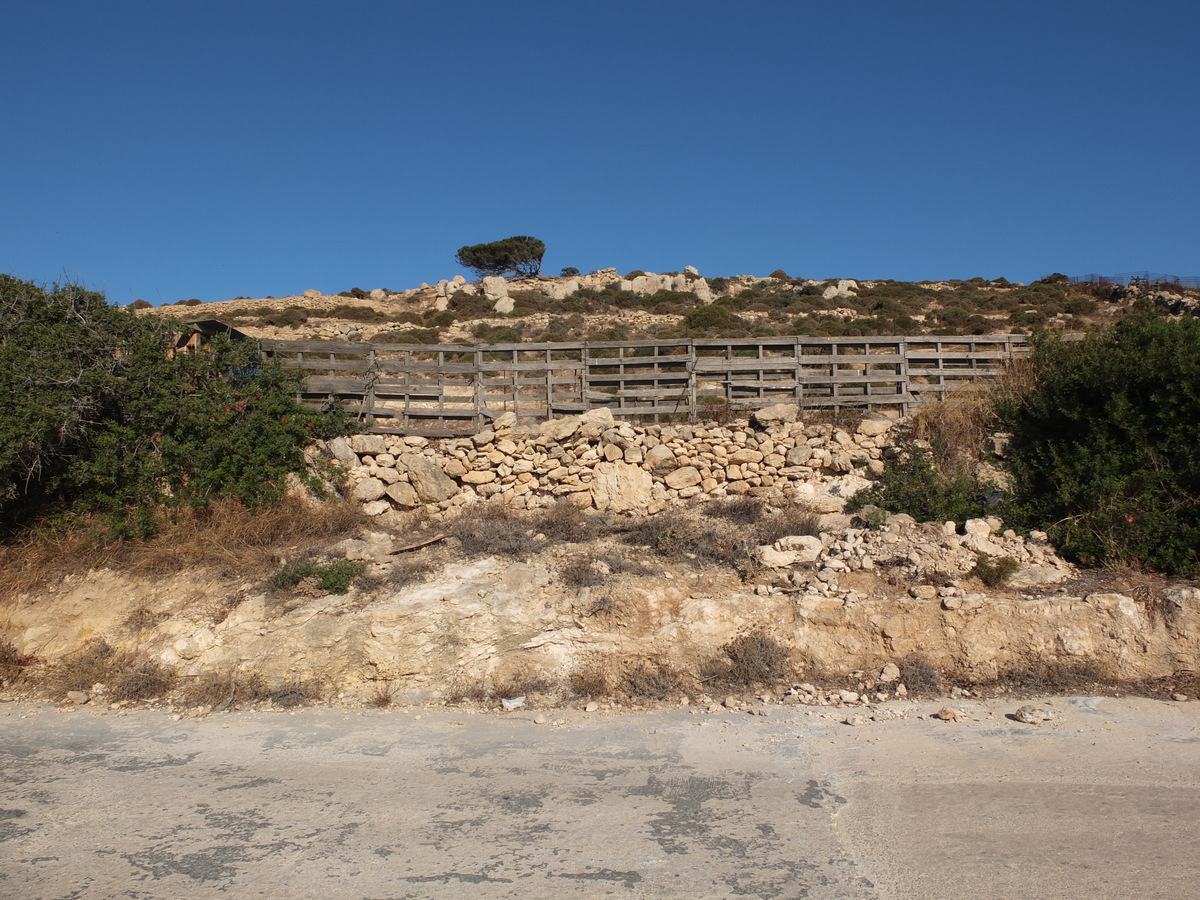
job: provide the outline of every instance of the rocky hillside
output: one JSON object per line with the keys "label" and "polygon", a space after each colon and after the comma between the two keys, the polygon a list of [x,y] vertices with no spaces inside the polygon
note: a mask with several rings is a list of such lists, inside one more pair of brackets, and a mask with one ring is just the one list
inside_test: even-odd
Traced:
{"label": "rocky hillside", "polygon": [[1175,314],[1192,313],[1200,306],[1200,291],[1100,284],[1072,284],[1054,278],[1028,285],[998,280],[920,282],[791,279],[780,271],[766,277],[744,276],[704,278],[689,266],[683,273],[618,273],[613,268],[566,278],[542,277],[511,281],[495,276],[473,284],[460,277],[400,292],[353,289],[334,296],[308,290],[301,296],[202,303],[193,300],[145,310],[145,314],[221,320],[255,337],[419,343],[455,343],[804,335],[957,334],[1022,333],[1038,328],[1077,331],[1114,319],[1141,301]]}
{"label": "rocky hillside", "polygon": [[281,544],[275,574],[240,571],[222,552],[203,565],[144,575],[127,566],[41,574],[5,603],[0,639],[13,649],[6,675],[39,668],[45,675],[9,685],[83,703],[157,703],[192,709],[319,696],[350,702],[498,702],[524,695],[529,703],[712,702],[731,693],[745,702],[788,701],[860,708],[915,692],[1031,690],[1141,682],[1169,695],[1192,689],[1200,659],[1200,590],[1193,584],[1116,571],[1082,573],[1061,559],[1040,532],[1021,537],[994,518],[927,524],[873,510],[845,514],[844,498],[861,481],[855,473],[898,451],[894,420],[867,419],[854,428],[802,423],[764,411],[757,420],[699,427],[613,427],[600,411],[527,429],[506,421],[469,439],[444,442],[361,436],[313,448],[346,477],[365,514],[351,533],[319,545]]}

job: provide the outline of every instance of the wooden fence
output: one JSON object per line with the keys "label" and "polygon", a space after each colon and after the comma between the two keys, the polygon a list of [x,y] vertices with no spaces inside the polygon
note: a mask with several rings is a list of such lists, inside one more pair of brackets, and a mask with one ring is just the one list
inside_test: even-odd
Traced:
{"label": "wooden fence", "polygon": [[523,420],[545,419],[605,406],[616,416],[656,421],[695,421],[732,408],[742,410],[784,402],[815,409],[859,408],[890,409],[906,415],[914,405],[940,400],[948,393],[999,374],[1006,362],[1029,351],[1028,339],[1020,335],[817,338],[813,337],[471,345],[424,345],[262,340],[263,354],[307,373],[303,401],[317,405],[343,404],[378,432],[437,436],[473,434],[492,419],[510,410]]}

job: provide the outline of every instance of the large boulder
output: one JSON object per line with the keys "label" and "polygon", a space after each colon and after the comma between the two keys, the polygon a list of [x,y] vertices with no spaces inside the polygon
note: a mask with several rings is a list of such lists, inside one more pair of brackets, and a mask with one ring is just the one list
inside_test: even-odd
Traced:
{"label": "large boulder", "polygon": [[388,486],[385,491],[388,497],[398,506],[402,508],[413,508],[420,505],[421,501],[415,490],[410,483],[398,482]]}
{"label": "large boulder", "polygon": [[858,434],[871,437],[878,436],[887,432],[897,423],[897,420],[881,416],[870,416],[863,419],[858,425],[856,430]]}
{"label": "large boulder", "polygon": [[539,433],[553,441],[560,442],[572,437],[580,427],[582,419],[578,416],[567,416],[544,421],[539,428]]}
{"label": "large boulder", "polygon": [[677,466],[676,456],[673,451],[664,444],[659,444],[646,451],[644,459],[644,467],[653,472],[657,472],[673,469]]}
{"label": "large boulder", "polygon": [[798,406],[794,403],[781,403],[758,409],[752,413],[752,419],[759,428],[766,428],[775,424],[790,424],[796,422],[798,417]]}
{"label": "large boulder", "polygon": [[358,482],[353,489],[352,494],[353,499],[362,502],[368,502],[377,500],[384,496],[386,485],[380,480],[372,477],[368,477]]}
{"label": "large boulder", "polygon": [[374,455],[386,452],[386,441],[381,435],[373,434],[355,434],[350,437],[350,447],[356,454],[367,454]]}
{"label": "large boulder", "polygon": [[425,503],[437,503],[454,495],[458,490],[458,486],[433,460],[419,454],[412,453],[403,455],[396,465],[397,469],[402,469],[408,473],[409,481],[420,500]]}
{"label": "large boulder", "polygon": [[677,490],[688,488],[701,483],[702,477],[699,471],[693,466],[686,466],[675,470],[666,475],[664,480],[668,487]]}
{"label": "large boulder", "polygon": [[508,296],[508,282],[501,276],[489,276],[482,279],[482,288],[487,299],[497,300]]}
{"label": "large boulder", "polygon": [[344,437],[338,436],[326,442],[328,453],[345,468],[350,469],[359,465],[359,461],[351,446],[350,442]]}
{"label": "large boulder", "polygon": [[593,505],[599,510],[609,510],[615,512],[645,512],[653,499],[653,479],[649,473],[640,467],[620,461],[599,463],[594,467],[591,491]]}

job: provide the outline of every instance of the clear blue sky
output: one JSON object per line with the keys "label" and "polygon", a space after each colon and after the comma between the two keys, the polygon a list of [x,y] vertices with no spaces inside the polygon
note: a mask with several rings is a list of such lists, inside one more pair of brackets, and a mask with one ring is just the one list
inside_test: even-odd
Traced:
{"label": "clear blue sky", "polygon": [[1200,275],[1200,4],[1196,0],[1055,2],[751,2],[582,0],[437,2],[98,2],[0,0],[0,271],[36,281],[79,280],[123,304],[142,297],[152,303],[382,287],[400,290],[454,275],[456,247],[528,233],[547,242],[546,273],[564,268],[675,271],[691,263],[710,276],[785,270],[794,276],[919,279],[984,277],[1028,281],[1047,274],[1144,270]]}

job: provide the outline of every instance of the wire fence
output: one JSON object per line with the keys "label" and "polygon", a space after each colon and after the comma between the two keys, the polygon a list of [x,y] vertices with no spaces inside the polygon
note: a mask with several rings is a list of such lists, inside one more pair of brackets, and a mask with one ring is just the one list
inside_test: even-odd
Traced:
{"label": "wire fence", "polygon": [[1200,276],[1180,276],[1144,271],[1119,273],[1112,275],[1103,275],[1092,273],[1069,277],[1068,282],[1075,284],[1081,283],[1102,284],[1156,286],[1160,285],[1196,289],[1200,289]]}

